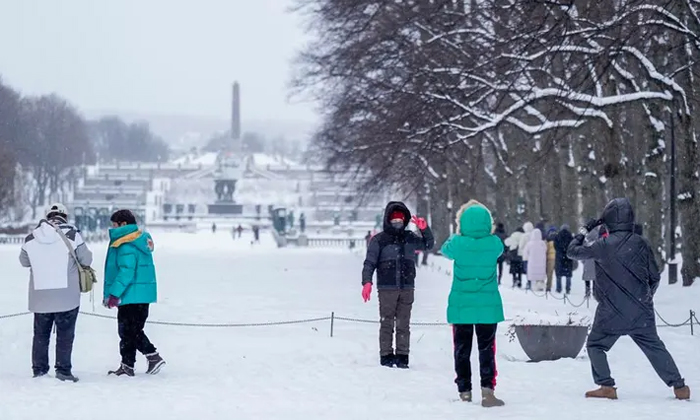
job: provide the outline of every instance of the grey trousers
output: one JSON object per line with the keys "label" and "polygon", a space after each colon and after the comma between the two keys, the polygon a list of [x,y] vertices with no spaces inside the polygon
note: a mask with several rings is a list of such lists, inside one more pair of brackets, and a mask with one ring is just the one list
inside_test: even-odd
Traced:
{"label": "grey trousers", "polygon": [[[656,328],[647,330],[629,335],[645,355],[658,375],[667,386],[677,388],[683,387],[685,383],[671,355],[658,335]],[[587,350],[591,364],[593,377],[596,384],[602,386],[615,386],[615,382],[612,377],[606,354],[621,336],[593,330],[588,337]]]}
{"label": "grey trousers", "polygon": [[414,301],[414,289],[387,289],[378,291],[380,318],[380,332],[379,336],[380,354],[382,356],[394,354],[394,329],[396,332],[396,354],[403,355],[408,355],[410,348],[410,322],[412,306]]}

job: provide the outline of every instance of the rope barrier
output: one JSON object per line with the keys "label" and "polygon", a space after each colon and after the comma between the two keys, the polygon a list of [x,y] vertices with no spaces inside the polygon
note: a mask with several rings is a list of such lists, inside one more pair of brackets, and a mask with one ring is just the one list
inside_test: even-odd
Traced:
{"label": "rope barrier", "polygon": [[681,327],[690,324],[691,320],[691,318],[689,318],[685,321],[683,323],[675,324],[667,322],[660,314],[656,309],[655,313],[657,317],[661,320],[664,325],[660,325],[663,327],[674,327],[672,328]]}
{"label": "rope barrier", "polygon": [[[147,324],[169,326],[203,328],[232,328],[295,325],[331,321],[331,329],[334,320],[349,322],[367,324],[379,324],[380,320],[375,320],[347,317],[335,316],[335,313],[331,313],[331,316],[294,320],[248,323],[195,323],[160,321],[147,321]],[[696,324],[700,325],[697,315],[694,311],[690,310],[690,317],[682,323],[673,324],[667,321],[655,310],[656,315],[663,324],[656,327],[671,327],[673,328],[682,327],[690,324],[692,335],[693,320]],[[558,300],[577,308],[582,306],[590,301],[590,296],[585,296],[582,302],[577,305],[566,295],[560,298],[550,292],[539,294],[531,290],[528,291],[539,298],[551,296]],[[410,326],[423,326],[436,327],[449,326],[449,324],[444,322],[411,322]],[[91,317],[112,320],[116,320],[115,316],[101,314],[89,312],[80,311],[80,314]],[[0,315],[0,320],[20,317],[31,314],[31,312],[21,312],[3,315]],[[422,267],[430,268],[435,272],[434,263]],[[447,270],[444,274],[451,275],[451,271]],[[507,319],[504,321],[512,321],[512,319]],[[443,272],[441,269],[437,272]]]}
{"label": "rope barrier", "polygon": [[32,313],[30,312],[20,312],[22,313],[17,313],[5,315],[1,315],[0,318],[1,319],[6,319],[18,317],[28,315]]}
{"label": "rope barrier", "polygon": [[[192,323],[178,322],[156,321],[147,321],[147,324],[170,326],[189,327],[216,328],[256,327],[273,326],[313,323],[325,321],[329,321],[332,317],[328,316],[326,317],[322,317],[298,320],[280,321],[267,322],[249,323]],[[86,312],[81,311],[80,314],[98,318],[115,320],[116,317],[105,315]]]}

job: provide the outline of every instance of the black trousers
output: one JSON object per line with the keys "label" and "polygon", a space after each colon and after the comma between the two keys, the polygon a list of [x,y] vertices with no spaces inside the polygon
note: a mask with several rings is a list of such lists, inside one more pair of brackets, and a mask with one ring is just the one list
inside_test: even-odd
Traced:
{"label": "black trousers", "polygon": [[32,352],[32,366],[34,374],[40,375],[48,373],[49,369],[49,351],[50,337],[54,324],[56,328],[56,355],[55,368],[56,372],[66,375],[70,375],[72,368],[72,363],[71,363],[76,324],[79,308],[68,311],[57,313],[34,313],[34,330]]}
{"label": "black trousers", "polygon": [[470,359],[474,333],[476,334],[479,355],[480,375],[481,387],[484,388],[494,389],[496,385],[497,371],[495,359],[497,324],[453,324],[454,356],[456,376],[455,382],[458,388],[458,392],[466,392],[472,390],[472,372]]}
{"label": "black trousers", "polygon": [[149,314],[149,304],[126,304],[118,307],[118,331],[120,339],[120,351],[122,363],[134,368],[137,350],[145,355],[156,353],[156,349],[143,331],[145,324]]}
{"label": "black trousers", "polygon": [[[667,386],[678,388],[685,386],[685,382],[681,375],[673,358],[658,335],[655,327],[629,334],[630,337],[643,352],[658,375]],[[619,339],[620,335],[607,333],[593,329],[587,338],[587,351],[591,363],[592,373],[595,383],[602,386],[615,386],[615,382],[611,375],[611,371],[607,358],[607,353]]]}

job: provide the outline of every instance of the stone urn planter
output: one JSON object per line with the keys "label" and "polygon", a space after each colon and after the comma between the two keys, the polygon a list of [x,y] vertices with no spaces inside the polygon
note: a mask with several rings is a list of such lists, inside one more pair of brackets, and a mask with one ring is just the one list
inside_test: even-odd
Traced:
{"label": "stone urn planter", "polygon": [[542,315],[531,313],[527,315],[516,317],[508,330],[512,342],[516,337],[531,362],[551,361],[563,358],[577,358],[585,343],[590,325],[590,318],[573,313],[560,316]]}

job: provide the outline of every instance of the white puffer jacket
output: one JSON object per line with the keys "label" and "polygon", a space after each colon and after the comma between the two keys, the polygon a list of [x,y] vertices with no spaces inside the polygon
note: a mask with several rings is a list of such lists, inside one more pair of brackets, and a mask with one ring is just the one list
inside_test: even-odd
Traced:
{"label": "white puffer jacket", "polygon": [[523,258],[528,261],[527,274],[527,279],[530,281],[539,281],[546,280],[547,276],[546,277],[547,244],[542,238],[542,232],[538,229],[534,229],[530,234],[529,240],[524,250]]}
{"label": "white puffer jacket", "polygon": [[523,257],[523,261],[528,261],[527,257],[524,253],[525,248],[530,239],[531,234],[534,229],[534,225],[530,222],[526,222],[523,226],[524,233],[520,239],[518,251],[518,254]]}

